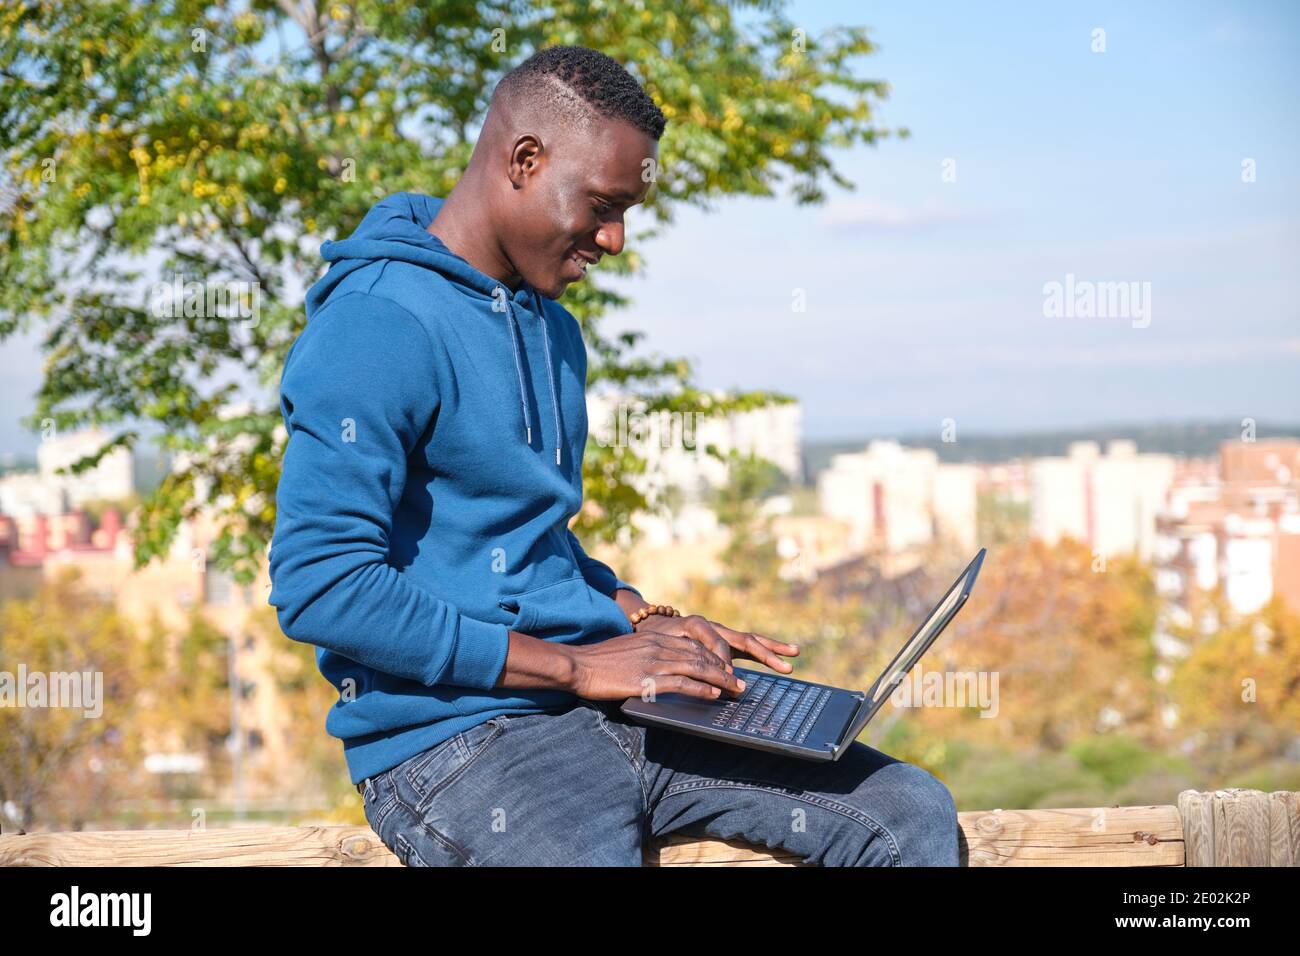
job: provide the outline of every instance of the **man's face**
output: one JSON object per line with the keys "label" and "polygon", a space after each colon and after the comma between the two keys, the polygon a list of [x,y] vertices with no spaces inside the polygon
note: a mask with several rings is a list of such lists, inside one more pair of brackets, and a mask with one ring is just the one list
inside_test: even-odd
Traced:
{"label": "man's face", "polygon": [[623,121],[604,120],[591,132],[572,135],[543,145],[542,150],[516,150],[516,186],[508,209],[503,249],[522,278],[548,298],[556,299],[604,254],[620,255],[624,244],[624,214],[632,206],[643,202],[652,184],[658,158],[656,141]]}

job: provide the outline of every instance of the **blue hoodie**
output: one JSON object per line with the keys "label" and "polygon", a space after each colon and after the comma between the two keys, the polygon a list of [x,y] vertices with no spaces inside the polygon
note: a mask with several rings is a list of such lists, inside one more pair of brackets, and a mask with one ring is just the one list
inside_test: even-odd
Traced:
{"label": "blue hoodie", "polygon": [[525,283],[515,292],[470,265],[427,231],[442,200],[401,192],[375,205],[348,239],[321,245],[330,269],[306,294],[307,325],[288,352],[281,380],[281,410],[288,434],[277,498],[277,521],[270,554],[271,604],[287,637],[315,645],[319,670],[341,693],[325,720],[327,733],[341,739],[353,783],[381,772],[493,716],[558,709],[577,699],[566,690],[494,688],[506,659],[509,629],[558,643],[593,643],[631,630],[613,593],[631,587],[584,550],[567,525],[582,503],[581,464],[588,432],[585,396],[587,356],[579,325],[569,312]]}

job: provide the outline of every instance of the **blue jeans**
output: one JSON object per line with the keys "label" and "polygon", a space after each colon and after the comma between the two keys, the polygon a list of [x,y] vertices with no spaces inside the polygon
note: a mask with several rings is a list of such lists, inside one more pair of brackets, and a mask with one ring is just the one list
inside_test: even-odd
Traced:
{"label": "blue jeans", "polygon": [[796,854],[807,862],[831,866],[958,866],[958,830],[955,804],[947,788],[930,773],[856,742],[837,762],[815,763],[631,723],[612,704],[582,700],[565,710],[492,718],[363,783],[365,817],[378,836],[407,866],[641,866],[644,842],[672,833],[739,840]]}

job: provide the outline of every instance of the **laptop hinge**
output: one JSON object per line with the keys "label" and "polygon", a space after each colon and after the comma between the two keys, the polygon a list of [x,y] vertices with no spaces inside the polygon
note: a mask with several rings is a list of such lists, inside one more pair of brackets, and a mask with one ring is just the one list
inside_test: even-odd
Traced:
{"label": "laptop hinge", "polygon": [[[846,731],[841,737],[842,745],[846,746],[852,743],[865,725],[866,718],[870,710],[870,704],[869,695],[863,694],[849,721],[846,725]],[[837,747],[841,745],[837,742]]]}

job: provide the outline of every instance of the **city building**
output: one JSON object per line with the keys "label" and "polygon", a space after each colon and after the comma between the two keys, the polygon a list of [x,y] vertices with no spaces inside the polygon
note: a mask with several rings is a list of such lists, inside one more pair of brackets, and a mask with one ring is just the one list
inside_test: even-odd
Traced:
{"label": "city building", "polygon": [[834,455],[828,468],[819,474],[817,492],[822,514],[845,522],[851,530],[850,547],[858,551],[879,551],[892,556],[928,546],[937,539],[947,540],[963,551],[974,551],[977,534],[977,486],[980,473],[974,464],[940,464],[934,450],[904,447],[894,440],[872,440],[863,452]]}
{"label": "city building", "polygon": [[[264,611],[270,584],[265,559],[256,582],[242,588],[213,564],[210,553],[219,528],[206,512],[181,522],[168,553],[137,570],[133,543],[120,509],[102,502],[127,500],[134,491],[131,453],[120,448],[81,476],[61,475],[57,470],[100,448],[108,436],[85,433],[46,441],[38,451],[38,471],[10,473],[0,478],[0,598],[29,598],[43,582],[70,568],[78,570],[82,589],[110,603],[144,635],[155,620],[170,634],[182,633],[195,609],[230,639],[230,651],[242,690],[238,703],[240,733],[230,743],[237,746],[248,774],[243,796],[274,795],[276,770],[287,761],[285,725],[288,716],[278,697],[273,673],[275,653],[283,636],[270,643],[258,639],[249,624],[251,614]],[[171,739],[156,739],[145,769],[186,767],[192,773],[204,765],[201,755],[179,752]],[[97,501],[98,521],[84,506]]]}
{"label": "city building", "polygon": [[0,513],[15,518],[30,518],[40,515],[52,516],[71,512],[93,501],[121,501],[134,493],[133,455],[129,449],[119,447],[103,457],[95,466],[79,474],[63,474],[59,471],[96,452],[113,437],[97,427],[63,435],[56,435],[43,439],[37,449],[37,471],[12,471],[0,476]]}
{"label": "city building", "polygon": [[1103,558],[1129,553],[1149,561],[1155,544],[1157,514],[1163,510],[1175,469],[1175,458],[1164,454],[1139,454],[1134,443],[1128,440],[1109,441],[1104,456],[1095,442],[1072,442],[1065,457],[1035,458],[1029,465],[1032,535],[1051,544],[1066,536],[1083,542]]}
{"label": "city building", "polygon": [[[1259,610],[1275,596],[1300,614],[1300,441],[1289,439],[1252,442],[1231,441],[1222,444],[1216,469],[1194,462],[1182,467],[1170,490],[1167,508],[1157,521],[1157,545],[1153,557],[1158,591],[1166,601],[1171,620],[1190,626],[1197,624],[1196,594],[1220,589],[1231,610],[1243,614]],[[1208,619],[1200,630],[1212,630],[1218,623]]]}

